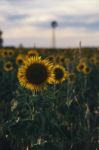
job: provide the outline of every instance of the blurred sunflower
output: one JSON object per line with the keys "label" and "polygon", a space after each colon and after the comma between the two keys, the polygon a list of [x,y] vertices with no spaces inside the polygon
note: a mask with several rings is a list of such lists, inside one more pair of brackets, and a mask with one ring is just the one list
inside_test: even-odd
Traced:
{"label": "blurred sunflower", "polygon": [[54,55],[49,55],[47,58],[50,62],[54,62],[55,60],[55,56]]}
{"label": "blurred sunflower", "polygon": [[55,63],[58,64],[60,64],[60,60],[61,56],[60,55],[56,55],[55,59]]}
{"label": "blurred sunflower", "polygon": [[2,52],[2,57],[8,57],[8,50],[3,49]]}
{"label": "blurred sunflower", "polygon": [[16,64],[18,65],[22,65],[24,62],[24,57],[26,57],[22,54],[19,54],[16,58]]}
{"label": "blurred sunflower", "polygon": [[88,74],[91,72],[91,68],[88,66],[87,66],[83,68],[83,73],[87,75]]}
{"label": "blurred sunflower", "polygon": [[52,83],[57,84],[61,83],[66,79],[69,77],[69,72],[65,70],[65,68],[63,66],[59,65],[55,65],[53,68],[52,73],[53,71],[54,77]]}
{"label": "blurred sunflower", "polygon": [[9,72],[13,70],[13,65],[11,61],[7,61],[7,63],[6,61],[4,65],[3,68],[6,72]]}
{"label": "blurred sunflower", "polygon": [[29,50],[26,56],[26,58],[34,57],[35,56],[39,56],[39,53],[35,50]]}
{"label": "blurred sunflower", "polygon": [[71,61],[69,58],[65,58],[65,64],[68,65],[72,62]]}
{"label": "blurred sunflower", "polygon": [[60,63],[63,65],[67,64],[66,63],[66,58],[63,56],[61,56],[60,59]]}
{"label": "blurred sunflower", "polygon": [[47,83],[50,83],[53,77],[53,73],[51,72],[52,68],[52,64],[46,59],[42,60],[41,57],[39,57],[35,56],[35,57],[28,58],[24,63],[25,64],[21,66],[18,71],[18,77],[20,85],[35,92],[37,92],[43,90],[47,88]]}
{"label": "blurred sunflower", "polygon": [[89,59],[89,60],[91,64],[96,64],[97,59],[96,56],[94,56]]}
{"label": "blurred sunflower", "polygon": [[10,57],[14,56],[15,53],[14,50],[8,50],[8,56]]}
{"label": "blurred sunflower", "polygon": [[87,58],[85,57],[81,57],[83,58],[80,58],[79,62],[82,63],[83,63],[87,62]]}
{"label": "blurred sunflower", "polygon": [[98,61],[97,59],[95,64],[98,66],[99,66],[99,59]]}
{"label": "blurred sunflower", "polygon": [[85,67],[86,67],[86,63],[82,62],[83,63],[79,63],[76,67],[76,69],[78,72],[82,72]]}

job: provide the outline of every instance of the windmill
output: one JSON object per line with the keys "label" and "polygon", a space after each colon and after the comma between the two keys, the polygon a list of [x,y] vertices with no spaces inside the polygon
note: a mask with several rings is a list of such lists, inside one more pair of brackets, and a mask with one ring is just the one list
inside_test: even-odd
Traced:
{"label": "windmill", "polygon": [[52,32],[52,46],[54,50],[56,46],[56,39],[55,30],[58,25],[57,21],[53,21],[51,22]]}

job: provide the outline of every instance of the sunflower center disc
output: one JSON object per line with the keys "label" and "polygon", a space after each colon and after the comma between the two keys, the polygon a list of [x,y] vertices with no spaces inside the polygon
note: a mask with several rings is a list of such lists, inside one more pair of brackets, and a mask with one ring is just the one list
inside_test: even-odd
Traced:
{"label": "sunflower center disc", "polygon": [[90,71],[89,68],[86,68],[86,72],[89,72]]}
{"label": "sunflower center disc", "polygon": [[29,82],[33,84],[39,84],[37,85],[45,83],[48,76],[48,74],[46,66],[42,65],[44,64],[35,63],[31,65],[30,65],[28,69],[27,68],[26,76]]}
{"label": "sunflower center disc", "polygon": [[63,78],[64,73],[63,72],[61,69],[56,69],[55,72],[55,78],[59,80],[59,79]]}
{"label": "sunflower center disc", "polygon": [[9,68],[12,66],[9,64],[7,64],[6,67]]}
{"label": "sunflower center disc", "polygon": [[23,61],[20,59],[18,61],[19,64],[22,64]]}
{"label": "sunflower center disc", "polygon": [[82,65],[81,64],[80,69],[83,69],[85,67]]}

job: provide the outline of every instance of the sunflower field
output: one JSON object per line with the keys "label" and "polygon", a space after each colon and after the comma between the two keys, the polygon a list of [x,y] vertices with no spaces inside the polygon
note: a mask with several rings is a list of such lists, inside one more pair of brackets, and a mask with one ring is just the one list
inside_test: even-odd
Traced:
{"label": "sunflower field", "polygon": [[2,48],[0,51],[0,150],[99,150],[99,49],[90,49],[86,48],[78,49],[64,49],[59,50],[55,49],[37,49],[15,48]]}

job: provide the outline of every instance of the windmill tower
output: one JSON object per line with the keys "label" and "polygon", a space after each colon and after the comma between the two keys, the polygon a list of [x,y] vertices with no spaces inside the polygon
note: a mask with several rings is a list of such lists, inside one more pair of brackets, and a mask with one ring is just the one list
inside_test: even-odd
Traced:
{"label": "windmill tower", "polygon": [[4,47],[3,46],[3,42],[2,35],[3,33],[0,29],[0,48]]}
{"label": "windmill tower", "polygon": [[52,48],[55,49],[56,47],[56,41],[55,30],[58,25],[59,24],[55,21],[53,21],[51,22],[52,32]]}
{"label": "windmill tower", "polygon": [[79,45],[79,60],[82,56],[82,42],[80,40]]}

